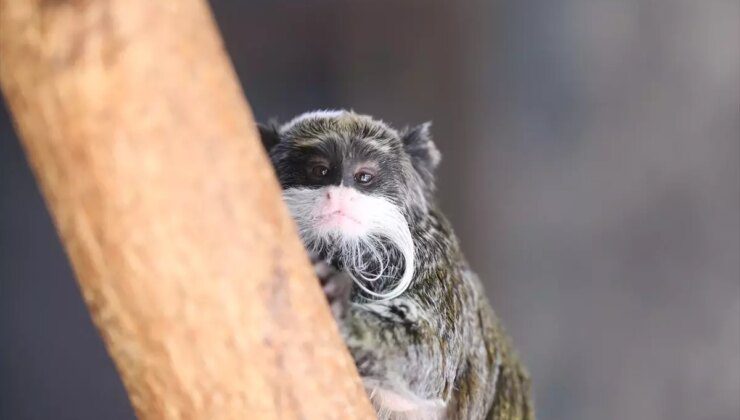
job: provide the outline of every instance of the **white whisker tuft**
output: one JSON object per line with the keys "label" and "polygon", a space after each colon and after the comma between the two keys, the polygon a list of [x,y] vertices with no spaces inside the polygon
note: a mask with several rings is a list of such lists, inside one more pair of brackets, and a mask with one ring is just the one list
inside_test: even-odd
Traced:
{"label": "white whisker tuft", "polygon": [[[399,208],[386,198],[358,193],[356,197],[358,214],[353,215],[357,220],[358,227],[350,230],[342,229],[334,225],[321,223],[323,216],[321,210],[327,195],[327,187],[322,188],[289,188],[283,191],[283,197],[297,224],[300,236],[309,252],[320,253],[329,261],[338,261],[351,276],[359,288],[366,294],[380,300],[392,299],[401,295],[410,285],[414,274],[415,266],[414,244],[407,220]],[[382,281],[381,286],[391,280],[396,280],[395,284],[390,290],[378,292],[369,287],[370,283]]]}

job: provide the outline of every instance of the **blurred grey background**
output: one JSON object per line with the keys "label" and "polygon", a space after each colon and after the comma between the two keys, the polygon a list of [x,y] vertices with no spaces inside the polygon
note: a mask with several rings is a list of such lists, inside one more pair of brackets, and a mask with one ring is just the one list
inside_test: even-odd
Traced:
{"label": "blurred grey background", "polygon": [[[500,0],[493,2],[456,2],[440,0],[310,1],[212,1],[214,11],[245,90],[258,119],[283,119],[316,108],[350,108],[402,125],[434,120],[433,131],[444,158],[439,173],[440,201],[456,227],[468,257],[485,282],[490,296],[533,374],[539,419],[699,419],[738,420],[740,413],[740,4],[735,0]],[[133,419],[122,387],[85,310],[69,268],[5,112],[0,112],[0,419]]]}

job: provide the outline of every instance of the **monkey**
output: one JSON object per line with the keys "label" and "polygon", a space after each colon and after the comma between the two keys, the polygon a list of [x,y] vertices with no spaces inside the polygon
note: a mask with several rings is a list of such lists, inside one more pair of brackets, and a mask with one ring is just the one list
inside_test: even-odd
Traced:
{"label": "monkey", "polygon": [[442,158],[431,137],[430,122],[398,131],[379,119],[345,110],[327,110],[304,113],[283,124],[258,125],[262,140],[282,188],[283,197],[311,259],[341,333],[350,352],[379,419],[534,419],[529,377],[486,298],[480,280],[468,266],[452,228],[435,201],[435,171]]}

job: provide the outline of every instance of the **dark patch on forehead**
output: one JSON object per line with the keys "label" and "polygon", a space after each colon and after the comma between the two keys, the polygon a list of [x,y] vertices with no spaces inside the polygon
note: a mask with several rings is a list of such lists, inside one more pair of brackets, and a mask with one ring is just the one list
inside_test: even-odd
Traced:
{"label": "dark patch on forehead", "polygon": [[346,152],[346,145],[344,141],[333,136],[325,136],[320,138],[303,139],[303,141],[299,140],[294,141],[294,149],[303,154],[313,155],[316,154],[329,158],[343,156]]}
{"label": "dark patch on forehead", "polygon": [[360,139],[349,140],[349,142],[332,137],[318,141],[306,142],[305,144],[295,143],[292,148],[295,152],[294,157],[298,159],[293,162],[297,163],[301,161],[308,162],[313,157],[324,159],[334,170],[349,171],[364,163],[369,163],[385,173],[385,178],[399,170],[398,163],[392,148],[383,148],[372,140]]}
{"label": "dark patch on forehead", "polygon": [[292,140],[293,148],[302,154],[319,154],[329,159],[336,165],[361,163],[363,161],[377,161],[383,170],[396,170],[395,165],[389,163],[402,155],[402,146],[396,132],[380,122],[365,118],[354,118],[347,116],[338,117],[314,118],[299,122],[285,131],[284,136]]}

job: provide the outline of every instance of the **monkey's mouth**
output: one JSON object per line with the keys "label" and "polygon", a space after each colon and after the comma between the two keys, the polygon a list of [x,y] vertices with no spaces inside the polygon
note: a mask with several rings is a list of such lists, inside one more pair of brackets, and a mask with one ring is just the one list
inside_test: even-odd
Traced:
{"label": "monkey's mouth", "polygon": [[318,220],[326,227],[333,227],[342,229],[350,227],[355,228],[362,227],[362,222],[358,219],[354,217],[346,212],[341,210],[337,210],[332,212],[320,215]]}

